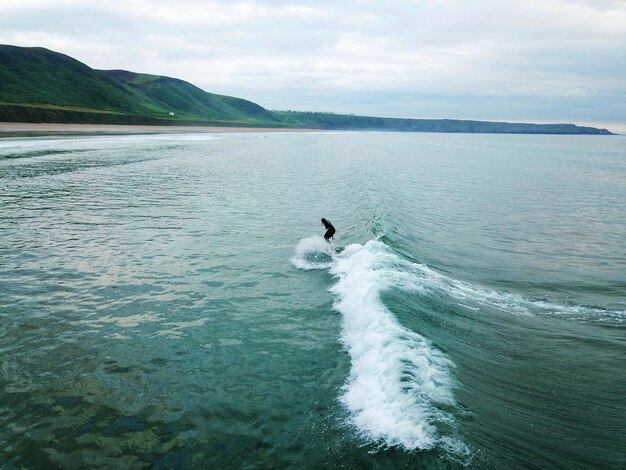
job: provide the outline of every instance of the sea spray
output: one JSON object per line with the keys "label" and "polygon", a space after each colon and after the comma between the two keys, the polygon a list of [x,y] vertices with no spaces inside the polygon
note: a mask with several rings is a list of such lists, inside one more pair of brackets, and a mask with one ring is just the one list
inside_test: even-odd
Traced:
{"label": "sea spray", "polygon": [[[352,368],[341,399],[351,413],[352,420],[361,434],[376,442],[391,446],[401,446],[409,450],[430,449],[445,442],[445,447],[450,447],[451,439],[441,440],[441,431],[451,429],[454,424],[454,417],[442,408],[454,406],[453,388],[454,384],[450,371],[455,365],[420,335],[401,326],[380,300],[381,291],[394,285],[399,273],[394,267],[399,259],[380,242],[371,241],[364,245],[350,245],[334,262],[329,272],[338,277],[338,282],[330,289],[338,297],[334,307],[343,314],[342,340],[351,357]],[[462,443],[454,442],[453,447],[462,448]]]}
{"label": "sea spray", "polygon": [[571,304],[561,304],[545,300],[528,298],[518,294],[499,291],[451,278],[441,274],[423,264],[404,262],[405,267],[410,273],[406,273],[408,280],[404,283],[403,288],[420,291],[422,294],[447,296],[461,302],[456,304],[475,311],[485,307],[498,310],[512,315],[552,315],[571,320],[604,322],[609,321],[620,323],[626,320],[626,310],[611,310],[592,306]]}
{"label": "sea spray", "polygon": [[[330,289],[336,296],[335,308],[343,315],[342,341],[351,357],[351,371],[343,390],[342,401],[350,413],[351,420],[361,435],[370,441],[386,446],[399,446],[409,450],[425,450],[438,447],[456,454],[468,454],[468,448],[455,436],[455,418],[449,410],[455,406],[453,393],[454,381],[451,371],[455,366],[447,357],[422,336],[401,326],[380,299],[380,293],[388,287],[410,285],[410,274],[402,269],[403,261],[379,241],[371,241],[363,245],[350,245],[341,254],[328,253],[314,236],[301,241],[297,246],[293,264],[304,269],[328,269],[339,281]],[[317,249],[324,249],[316,255],[312,253]]]}
{"label": "sea spray", "polygon": [[305,270],[326,269],[330,268],[335,255],[334,250],[332,245],[324,240],[321,236],[311,236],[301,240],[296,247],[296,253],[291,261],[297,268]]}

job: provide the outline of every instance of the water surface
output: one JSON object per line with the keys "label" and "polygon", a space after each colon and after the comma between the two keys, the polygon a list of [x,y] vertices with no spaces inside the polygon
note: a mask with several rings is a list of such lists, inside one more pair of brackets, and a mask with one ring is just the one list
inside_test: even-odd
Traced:
{"label": "water surface", "polygon": [[[321,133],[128,136],[0,139],[0,461],[6,468],[101,467],[169,468],[244,467],[440,468],[575,467],[623,468],[626,464],[626,142],[623,136],[532,136],[327,132]],[[321,216],[329,218],[338,230],[331,248],[322,239]]]}

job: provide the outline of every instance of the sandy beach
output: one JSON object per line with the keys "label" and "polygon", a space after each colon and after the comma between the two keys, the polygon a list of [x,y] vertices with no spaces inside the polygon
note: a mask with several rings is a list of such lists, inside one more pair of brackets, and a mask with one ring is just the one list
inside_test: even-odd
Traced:
{"label": "sandy beach", "polygon": [[150,134],[173,133],[222,133],[245,132],[307,132],[316,131],[313,129],[258,128],[248,127],[228,127],[206,126],[158,126],[136,125],[109,125],[85,124],[30,123],[0,122],[0,137],[8,137],[26,135],[44,135],[93,134],[109,133],[114,134]]}

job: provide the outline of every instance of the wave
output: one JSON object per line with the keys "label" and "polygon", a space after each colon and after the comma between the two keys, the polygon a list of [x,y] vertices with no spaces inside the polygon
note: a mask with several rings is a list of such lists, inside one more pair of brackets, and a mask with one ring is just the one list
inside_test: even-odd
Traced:
{"label": "wave", "polygon": [[113,147],[125,147],[129,145],[139,145],[143,144],[152,145],[156,142],[162,142],[168,144],[175,142],[179,143],[215,140],[220,139],[220,135],[205,133],[190,133],[164,134],[94,135],[82,136],[74,136],[70,137],[62,136],[42,138],[6,138],[0,140],[0,159],[37,157],[44,156],[53,156],[59,154],[69,154],[92,151],[102,149],[109,149]]}
{"label": "wave", "polygon": [[456,433],[454,390],[456,386],[453,374],[455,364],[423,336],[402,326],[381,300],[381,293],[388,287],[417,292],[427,298],[439,298],[445,303],[453,303],[473,311],[493,309],[515,315],[551,314],[573,319],[616,320],[621,322],[626,316],[626,311],[611,311],[595,307],[560,304],[543,300],[533,300],[514,293],[503,292],[475,285],[446,276],[425,265],[402,259],[380,240],[371,240],[363,245],[351,244],[340,253],[320,236],[313,236],[300,240],[291,263],[303,270],[328,270],[338,281],[329,289],[335,296],[335,307],[343,317],[342,341],[351,358],[351,369],[341,399],[349,412],[351,421],[363,437],[386,446],[399,446],[409,450],[439,448],[456,456],[467,456],[471,453]]}
{"label": "wave", "polygon": [[387,287],[400,286],[409,281],[411,276],[403,267],[404,262],[381,242],[371,241],[363,245],[353,244],[338,254],[320,237],[310,237],[299,241],[292,263],[302,269],[328,269],[339,281],[330,289],[336,296],[335,308],[343,315],[342,341],[351,358],[351,371],[343,390],[342,401],[350,413],[351,421],[363,437],[384,446],[399,446],[409,450],[439,448],[457,455],[469,455],[468,447],[455,435],[456,422],[451,410],[456,406],[453,394],[455,383],[451,372],[455,365],[424,337],[403,327],[381,301],[380,294]]}
{"label": "wave", "polygon": [[612,321],[620,323],[626,320],[626,310],[613,310],[592,306],[573,304],[561,304],[543,299],[531,299],[518,294],[499,291],[475,285],[443,275],[423,264],[404,262],[405,268],[411,272],[411,282],[404,285],[405,288],[417,290],[425,294],[445,296],[457,300],[457,304],[471,310],[481,310],[482,306],[515,315],[551,315],[558,316],[572,320],[593,321],[599,322]]}

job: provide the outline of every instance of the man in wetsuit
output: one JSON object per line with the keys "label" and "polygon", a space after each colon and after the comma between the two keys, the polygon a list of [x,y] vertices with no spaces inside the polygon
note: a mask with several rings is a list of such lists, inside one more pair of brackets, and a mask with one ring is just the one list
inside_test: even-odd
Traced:
{"label": "man in wetsuit", "polygon": [[327,242],[330,243],[330,239],[333,238],[334,240],[335,229],[333,225],[327,219],[323,218],[321,220],[322,225],[325,227],[326,231],[324,237]]}

